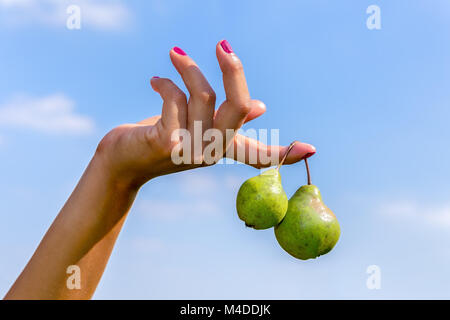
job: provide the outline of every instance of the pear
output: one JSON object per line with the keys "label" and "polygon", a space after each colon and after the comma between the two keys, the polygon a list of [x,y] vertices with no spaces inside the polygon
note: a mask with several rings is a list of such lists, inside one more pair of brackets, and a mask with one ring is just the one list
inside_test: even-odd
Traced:
{"label": "pear", "polygon": [[271,228],[279,224],[285,216],[288,205],[288,198],[282,186],[281,177],[279,170],[281,166],[284,162],[289,152],[295,144],[295,141],[289,147],[286,153],[277,168],[268,170],[259,175],[246,180],[239,189],[236,201],[236,206],[239,218],[245,222],[246,226],[251,227],[258,230]]}
{"label": "pear", "polygon": [[289,201],[287,212],[283,220],[279,225],[275,227],[275,235],[278,242],[283,249],[291,255],[299,259],[305,260],[323,255],[331,251],[337,242],[340,236],[340,227],[336,217],[332,211],[325,205],[322,199],[321,194],[317,186],[311,184],[311,182],[307,160],[305,160],[308,176],[308,184],[299,188]]}
{"label": "pear", "polygon": [[240,188],[237,196],[236,205],[239,218],[245,222],[246,226],[256,229],[267,229],[273,227],[281,222],[285,215],[288,205],[288,198],[281,184],[281,176],[278,169],[270,169],[257,176],[251,178],[244,182]]}

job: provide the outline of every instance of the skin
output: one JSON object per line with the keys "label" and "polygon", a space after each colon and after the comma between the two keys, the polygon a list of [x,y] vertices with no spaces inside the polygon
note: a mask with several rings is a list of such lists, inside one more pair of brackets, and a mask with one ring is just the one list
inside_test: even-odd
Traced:
{"label": "skin", "polygon": [[[138,191],[143,184],[159,176],[190,169],[206,166],[202,159],[199,164],[179,165],[174,164],[171,159],[171,151],[176,142],[171,141],[171,134],[177,127],[192,130],[194,121],[203,121],[203,129],[216,128],[225,133],[225,129],[238,129],[245,123],[265,113],[265,105],[261,102],[250,98],[241,62],[235,53],[226,53],[218,42],[215,52],[223,75],[223,82],[226,98],[215,113],[215,93],[192,58],[187,55],[181,55],[171,49],[170,58],[174,66],[181,76],[189,93],[189,99],[170,79],[152,78],[151,86],[163,99],[162,113],[134,124],[126,124],[115,128],[103,138],[87,168],[73,192],[50,227],[30,260],[5,297],[5,299],[89,299],[93,295],[107,263],[117,238]],[[238,150],[245,149],[244,156],[237,160],[248,163],[248,155],[254,150],[283,155],[288,147],[274,146],[267,146],[237,134],[224,149],[233,148],[235,156]],[[314,146],[299,142],[289,155],[285,163],[296,163],[315,151]],[[81,271],[81,289],[69,290],[66,284],[68,276],[66,270],[69,265],[78,265]],[[263,167],[262,163],[251,164],[256,168]]]}
{"label": "skin", "polygon": [[237,196],[236,205],[239,217],[245,222],[247,226],[256,229],[267,229],[278,225],[284,217],[288,206],[288,199],[281,183],[281,176],[278,169],[271,169],[255,177],[251,178],[244,182],[240,188]]}
{"label": "skin", "polygon": [[283,249],[293,256],[299,259],[305,260],[318,257],[331,251],[339,239],[340,233],[340,226],[334,214],[323,202],[319,189],[313,185],[308,185],[300,187],[289,201],[289,205],[284,219],[275,229],[275,233],[277,240]]}

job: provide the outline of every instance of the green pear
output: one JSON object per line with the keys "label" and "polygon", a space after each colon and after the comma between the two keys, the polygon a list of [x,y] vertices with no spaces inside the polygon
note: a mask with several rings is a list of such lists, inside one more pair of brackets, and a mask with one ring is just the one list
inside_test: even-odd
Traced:
{"label": "green pear", "polygon": [[320,191],[315,185],[311,185],[307,162],[305,159],[308,175],[308,184],[299,188],[289,201],[287,212],[283,220],[279,225],[275,227],[275,235],[278,242],[283,249],[291,255],[299,259],[305,260],[323,255],[331,251],[337,242],[340,236],[340,227],[336,217],[332,211],[323,203]]}
{"label": "green pear", "polygon": [[249,179],[243,183],[238,192],[236,206],[239,218],[245,222],[246,226],[256,229],[267,229],[275,226],[281,222],[285,215],[288,205],[288,199],[281,183],[281,177],[278,168],[268,170],[259,175]]}

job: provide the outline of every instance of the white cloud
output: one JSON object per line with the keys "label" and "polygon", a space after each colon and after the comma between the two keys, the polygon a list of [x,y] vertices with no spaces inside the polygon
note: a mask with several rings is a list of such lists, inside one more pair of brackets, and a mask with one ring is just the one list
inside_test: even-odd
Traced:
{"label": "white cloud", "polygon": [[0,6],[7,7],[16,7],[14,6],[25,7],[30,6],[34,1],[35,0],[0,0]]}
{"label": "white cloud", "polygon": [[421,224],[424,223],[430,226],[440,228],[450,228],[450,203],[435,205],[420,205],[412,201],[399,201],[389,203],[380,207],[380,212],[394,219],[401,219],[401,221],[405,221],[407,219]]}
{"label": "white cloud", "polygon": [[41,132],[65,134],[87,134],[92,132],[94,128],[94,124],[93,120],[86,116],[76,114],[74,111],[75,103],[63,94],[56,94],[38,98],[34,98],[22,96],[13,99],[0,106],[0,126],[34,129]]}
{"label": "white cloud", "polygon": [[21,25],[38,24],[66,28],[66,21],[70,15],[67,12],[67,8],[72,5],[76,5],[80,7],[81,23],[81,28],[87,27],[102,30],[119,30],[125,28],[131,20],[131,13],[127,6],[121,1],[117,0],[0,0],[0,21],[12,26]]}

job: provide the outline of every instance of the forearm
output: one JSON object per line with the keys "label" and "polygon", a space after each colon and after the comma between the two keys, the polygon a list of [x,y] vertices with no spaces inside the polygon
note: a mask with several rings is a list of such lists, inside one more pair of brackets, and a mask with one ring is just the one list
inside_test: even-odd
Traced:
{"label": "forearm", "polygon": [[[99,155],[95,155],[77,186],[49,229],[29,262],[6,296],[5,299],[87,299],[92,296],[103,272],[123,223],[138,191],[118,183],[112,176]],[[67,268],[72,265],[77,265],[81,271],[81,289],[68,289],[66,283],[68,277]]]}

